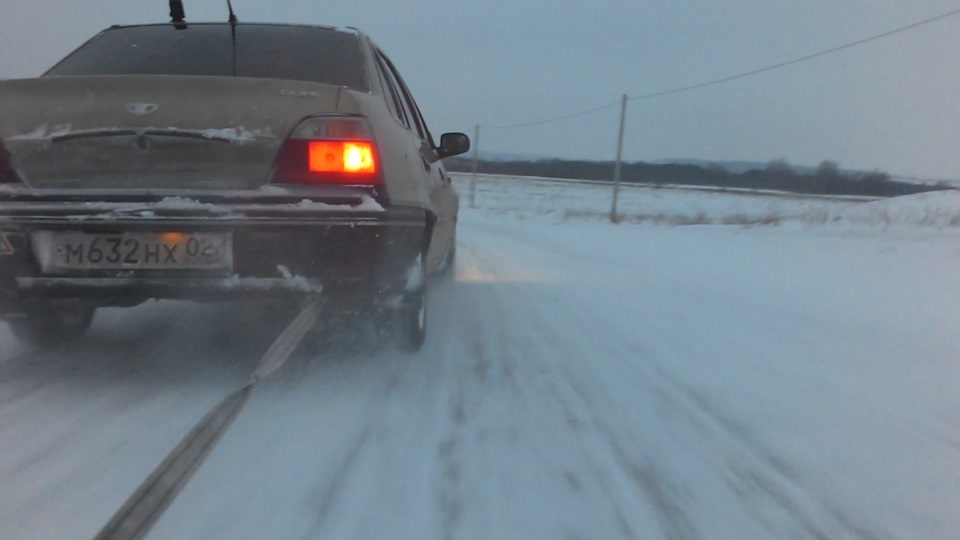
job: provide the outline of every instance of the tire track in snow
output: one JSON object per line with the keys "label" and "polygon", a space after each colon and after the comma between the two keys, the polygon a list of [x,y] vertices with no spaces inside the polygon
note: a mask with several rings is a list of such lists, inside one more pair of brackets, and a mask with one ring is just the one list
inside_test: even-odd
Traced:
{"label": "tire track in snow", "polygon": [[[849,518],[837,519],[842,513],[829,505],[816,493],[803,483],[798,471],[750,434],[750,430],[723,412],[717,403],[709,401],[701,394],[667,374],[666,370],[656,364],[646,363],[640,365],[645,379],[649,380],[657,398],[674,413],[680,412],[692,425],[698,425],[714,442],[711,447],[720,452],[731,475],[727,480],[733,492],[742,497],[753,492],[753,499],[743,498],[745,509],[753,509],[761,501],[774,503],[785,514],[791,517],[809,537],[823,540],[833,537],[820,522],[833,521],[836,527],[852,537],[867,540],[880,537],[866,526],[854,523]],[[568,372],[567,377],[569,383],[585,401],[589,398],[589,394],[580,384],[572,373]],[[629,342],[631,336],[621,335],[622,339],[611,340],[609,345],[625,356],[628,352],[623,343]],[[585,327],[597,324],[583,314],[576,316],[576,324]],[[758,521],[766,523],[773,533],[782,534],[757,511],[752,513]],[[814,516],[810,502],[817,508],[819,519]],[[628,470],[636,467],[627,463]]]}
{"label": "tire track in snow", "polygon": [[[831,508],[801,482],[799,474],[787,463],[750,435],[748,430],[692,389],[667,375],[666,371],[655,364],[639,364],[635,378],[647,380],[653,395],[674,413],[679,413],[711,439],[710,449],[720,453],[729,473],[727,480],[732,492],[744,500],[743,508],[749,510],[758,521],[766,524],[774,534],[784,534],[758,512],[752,510],[761,502],[772,502],[811,538],[826,540],[832,537],[813,515],[809,507],[801,499],[813,501],[819,508],[822,518],[835,517],[839,512]],[[678,506],[665,497],[661,474],[646,474],[649,470],[628,459],[623,447],[608,428],[601,428],[607,431],[609,440],[623,468],[635,478],[653,480],[644,483],[664,515],[677,515]],[[849,519],[833,520],[837,527],[853,537],[867,540],[879,537],[865,526],[853,524]],[[564,379],[590,410],[594,409],[589,401],[594,394],[586,390],[572,371],[566,370]],[[622,339],[608,340],[606,346],[611,348],[611,355],[627,357],[631,351],[621,344],[630,342],[630,335],[620,335]],[[596,326],[596,320],[580,313],[569,323],[581,328]],[[689,538],[674,526],[676,520],[667,520],[668,531],[672,531],[669,538]],[[752,499],[745,498],[746,493],[753,493]],[[595,421],[601,416],[592,414]]]}
{"label": "tire track in snow", "polygon": [[76,501],[92,496],[95,502],[83,502],[84,512],[69,525],[78,535],[88,529],[91,537],[133,487],[129,482],[139,480],[145,467],[155,465],[154,456],[169,449],[168,444],[183,435],[181,429],[208,409],[218,389],[227,388],[248,374],[245,357],[255,360],[258,336],[243,332],[226,360],[221,355],[222,348],[207,347],[211,329],[237,324],[238,316],[221,308],[197,306],[185,311],[177,304],[163,303],[124,310],[122,314],[112,309],[99,314],[89,335],[59,350],[22,356],[15,363],[5,362],[0,369],[0,438],[3,442],[0,482],[8,488],[0,492],[0,537],[12,530],[35,530],[38,537],[48,536],[51,528],[71,514],[48,516],[55,508],[76,509]]}
{"label": "tire track in snow", "polygon": [[[805,485],[799,472],[754,436],[748,428],[723,411],[719,405],[668,373],[666,369],[655,363],[636,364],[638,377],[649,380],[655,396],[675,413],[683,415],[691,425],[695,425],[716,440],[715,449],[720,450],[730,476],[727,481],[734,493],[743,498],[745,509],[754,509],[759,501],[773,501],[785,515],[789,515],[811,538],[824,539],[832,537],[813,514],[812,503],[823,521],[833,521],[837,528],[853,538],[871,540],[883,537],[865,525],[856,523]],[[630,342],[632,336],[621,334],[621,339],[608,341],[608,345],[614,349],[613,353],[626,357],[630,352],[624,344]],[[596,319],[584,314],[574,314],[575,321],[570,322],[584,328],[596,324]],[[755,518],[771,527],[771,533],[781,534],[759,512],[752,512]],[[568,372],[568,380],[576,390],[579,384],[573,374]],[[746,493],[754,493],[754,499],[744,499]],[[578,392],[582,397],[590,394],[580,388]]]}
{"label": "tire track in snow", "polygon": [[[619,466],[623,477],[629,479],[653,511],[666,537],[672,540],[693,540],[701,538],[692,520],[676,497],[676,493],[680,490],[666,475],[648,455],[639,461],[629,457],[618,431],[610,426],[596,410],[592,400],[568,374],[553,371],[550,379],[553,393],[564,409],[573,426],[584,424],[600,435],[607,446],[609,454]],[[620,528],[627,538],[637,538],[636,534],[625,517],[625,513],[612,487],[599,470],[593,465],[593,474],[606,488]],[[569,393],[562,390],[559,385],[560,381],[572,390],[580,404],[575,405],[569,397]]]}
{"label": "tire track in snow", "polygon": [[[517,340],[517,332],[523,332],[529,322],[517,323],[515,306],[510,302],[509,287],[504,290],[498,283],[509,283],[499,270],[488,264],[489,253],[461,243],[459,263],[463,281],[456,290],[455,306],[471,306],[455,324],[456,333],[446,336],[452,342],[444,350],[450,357],[451,372],[446,379],[450,388],[447,409],[449,431],[440,442],[437,452],[439,457],[441,538],[460,538],[463,532],[479,525],[487,530],[482,536],[494,538],[505,537],[509,528],[503,516],[516,519],[516,501],[511,501],[516,478],[504,465],[511,466],[515,460],[514,452],[532,452],[530,464],[536,467],[551,460],[557,450],[549,434],[538,425],[543,419],[533,420],[515,415],[511,411],[538,410],[550,404],[541,387],[543,374],[537,371],[523,340]],[[548,466],[541,481],[555,481],[556,486],[569,492],[569,497],[585,498],[576,464]],[[561,426],[566,425],[562,413],[551,407],[548,414],[557,417]],[[580,533],[563,530],[562,537],[583,537]],[[622,512],[614,512],[622,525],[625,521]],[[484,511],[478,524],[478,507]]]}
{"label": "tire track in snow", "polygon": [[358,435],[350,445],[333,470],[333,475],[318,492],[319,503],[315,510],[314,522],[311,528],[301,537],[305,540],[322,538],[321,532],[341,494],[351,473],[357,465],[359,459],[371,437],[372,431],[372,424],[368,424],[363,427]]}
{"label": "tire track in snow", "polygon": [[[568,352],[563,349],[564,337],[557,335],[538,341],[528,334],[511,334],[511,343],[519,348],[516,354],[522,362],[523,372],[515,375],[511,370],[507,371],[510,381],[523,380],[528,386],[532,383],[542,385],[559,405],[562,420],[575,437],[582,440],[582,445],[589,445],[585,431],[587,427],[597,428],[599,424],[594,421],[592,426],[587,426],[581,418],[587,416],[558,390],[555,365],[556,360]],[[607,500],[616,528],[624,538],[633,539],[639,537],[627,516],[631,514],[612,486],[609,478],[595,463],[589,452],[584,450],[581,465],[585,464]],[[523,297],[522,302],[515,297],[504,298],[498,294],[487,300],[499,310],[500,317],[495,319],[497,324],[503,327],[536,329],[542,331],[552,323],[538,314],[520,313],[508,306],[529,305],[537,300],[528,293],[520,293]],[[500,273],[488,259],[494,250],[484,250],[484,257],[470,249],[475,268],[492,281],[509,281],[509,277]],[[584,487],[581,478],[568,467],[556,472],[575,496],[583,496]],[[543,391],[536,393],[535,400],[539,406],[543,406]],[[696,537],[684,536],[691,539]]]}
{"label": "tire track in snow", "polygon": [[360,464],[362,455],[368,453],[370,441],[374,432],[372,424],[366,424],[336,463],[332,470],[332,475],[323,482],[321,487],[315,490],[317,499],[312,526],[301,538],[307,540],[325,537],[323,531],[348,486],[351,475],[355,474]]}
{"label": "tire track in snow", "polygon": [[[637,361],[632,367],[631,380],[642,381],[661,406],[681,415],[690,425],[699,426],[708,447],[717,451],[722,457],[730,490],[737,495],[754,494],[741,505],[774,534],[782,534],[755,507],[758,503],[775,505],[795,522],[805,535],[814,538],[829,538],[828,529],[835,529],[852,538],[872,539],[880,536],[846,517],[801,483],[798,474],[789,464],[749,435],[749,431],[683,385],[671,379],[654,363]],[[582,373],[573,371],[567,358],[574,359],[570,351],[556,346],[554,357],[562,360],[549,365],[561,367],[563,384],[576,396],[577,404],[573,404],[563,389],[555,388],[554,392],[572,418],[586,417],[588,423],[605,438],[613,456],[626,476],[630,477],[656,510],[668,538],[696,538],[696,529],[678,496],[687,492],[683,485],[674,483],[652,458],[632,459],[618,432],[609,425],[609,412],[600,415],[593,401],[596,397],[609,398],[611,394],[592,388],[588,390],[581,381]],[[580,336],[604,336],[604,340],[594,342],[593,350],[579,349],[580,357],[629,359],[636,356],[636,350],[628,350],[633,337],[624,333],[610,334],[616,328],[603,324],[608,314],[595,312],[583,313],[575,298],[547,298],[525,291],[525,298],[513,304],[530,308],[520,317],[545,334],[542,341],[531,345],[531,358],[542,356],[542,343],[570,343],[569,337],[558,332],[560,328],[576,328]],[[517,252],[531,249],[543,252],[542,246],[524,242],[521,234],[509,239],[525,245]],[[504,237],[498,237],[497,247],[504,250]],[[555,319],[561,313],[566,320],[561,323]],[[826,528],[820,524],[825,521],[835,526]],[[590,307],[590,301],[581,304]]]}
{"label": "tire track in snow", "polygon": [[[692,519],[684,509],[684,505],[678,500],[677,494],[683,490],[669,479],[664,471],[647,455],[638,460],[630,457],[616,429],[612,427],[597,414],[591,399],[569,374],[563,374],[564,382],[576,395],[580,401],[580,407],[572,406],[568,400],[566,406],[573,410],[578,409],[589,418],[590,425],[604,438],[612,456],[624,474],[636,487],[653,509],[667,538],[672,539],[696,540],[701,537]],[[555,391],[559,397],[565,394],[557,387]]]}
{"label": "tire track in snow", "polygon": [[[61,347],[46,351],[33,351],[20,354],[0,362],[0,410],[5,406],[19,401],[40,387],[49,384],[44,379],[50,380],[49,374],[59,372],[69,360],[64,357],[65,347]],[[16,391],[5,387],[21,386],[22,390]],[[35,373],[38,368],[46,372],[42,374]]]}
{"label": "tire track in snow", "polygon": [[[693,520],[678,497],[684,491],[683,487],[672,481],[656,461],[646,454],[638,459],[630,456],[622,439],[622,433],[627,426],[620,425],[619,429],[612,427],[607,419],[609,415],[599,413],[594,399],[605,394],[587,391],[576,374],[564,362],[556,362],[549,367],[553,376],[548,378],[551,384],[552,392],[565,409],[573,425],[587,424],[603,438],[612,457],[622,472],[624,477],[629,479],[654,512],[666,537],[670,539],[696,539],[701,537]],[[570,320],[559,326],[566,328],[579,328],[581,335],[606,335],[610,329],[595,322],[605,320],[599,317],[590,318],[571,310],[558,307],[550,313],[564,313]],[[636,355],[634,351],[620,351],[616,354],[608,353],[616,340],[610,340],[608,335],[605,341],[594,343],[590,351],[572,349],[580,354],[579,358],[629,358]],[[541,310],[528,314],[526,318],[538,321],[538,326],[546,332],[544,343],[563,344],[566,340],[557,330],[557,324],[546,319]],[[557,347],[553,356],[559,360],[570,356],[571,349]],[[523,305],[542,306],[543,299],[531,297]],[[636,377],[632,380],[643,381],[649,390],[653,389],[645,377]],[[531,355],[535,358],[541,355]]]}
{"label": "tire track in snow", "polygon": [[[750,508],[760,499],[772,501],[795,520],[812,538],[826,540],[834,537],[818,521],[809,505],[801,502],[800,497],[811,500],[823,516],[829,516],[838,527],[851,537],[863,540],[875,540],[883,537],[865,525],[856,523],[838,509],[829,504],[803,482],[801,475],[789,464],[756,439],[747,428],[723,413],[717,405],[689,387],[671,379],[661,370],[656,369],[662,382],[672,387],[676,391],[661,394],[664,398],[674,400],[678,409],[684,410],[691,422],[710,425],[712,429],[724,435],[728,443],[723,456],[732,475],[728,480],[735,493],[742,496],[752,491],[754,499],[744,499],[745,507]],[[758,468],[753,463],[766,463],[766,467]],[[762,520],[764,516],[754,513],[755,517]]]}
{"label": "tire track in snow", "polygon": [[[456,373],[453,391],[448,401],[447,420],[449,424],[448,433],[440,442],[437,449],[439,485],[437,495],[437,508],[440,519],[440,535],[443,540],[451,540],[456,539],[464,517],[465,505],[463,493],[463,478],[462,451],[467,423],[479,412],[485,394],[481,391],[479,401],[475,398],[473,403],[467,403],[468,382],[478,382],[483,386],[489,374],[490,366],[488,356],[488,348],[483,339],[485,328],[477,321],[474,335],[467,337],[468,361],[451,367],[461,368]],[[473,252],[460,246],[458,265],[473,260],[474,264],[470,265],[476,270],[481,270],[476,264],[476,257]],[[462,303],[472,305],[480,299],[475,296]]]}
{"label": "tire track in snow", "polygon": [[[12,419],[0,422],[0,435],[18,425],[11,420],[20,416],[25,409],[43,407],[44,403],[55,400],[61,395],[75,389],[78,383],[104,371],[104,367],[90,366],[90,359],[102,359],[107,352],[96,342],[82,340],[53,350],[22,355],[23,369],[19,377],[3,379],[0,383],[0,419]],[[60,452],[73,441],[84,440],[91,431],[90,426],[100,423],[102,428],[110,424],[110,410],[135,411],[146,399],[140,390],[120,387],[107,394],[96,394],[71,411],[69,423],[56,419],[64,427],[52,431],[47,428],[30,440],[34,444],[24,460],[5,460],[0,470],[0,478],[12,479],[29,472],[32,468]],[[117,349],[112,347],[111,357],[122,359],[140,356],[142,352],[149,350],[150,342],[139,342]]]}
{"label": "tire track in snow", "polygon": [[456,436],[451,436],[442,442],[438,451],[438,455],[441,465],[441,485],[439,495],[439,509],[441,521],[441,537],[445,540],[451,540],[457,537],[456,533],[462,522],[464,507],[461,491],[461,469],[459,453],[460,439]]}
{"label": "tire track in snow", "polygon": [[[373,441],[384,428],[385,407],[381,407],[375,412],[367,416],[365,422],[332,469],[324,468],[324,472],[333,472],[313,492],[320,503],[311,502],[310,506],[316,505],[311,526],[299,537],[306,540],[324,537],[324,532],[334,510],[350,485],[351,477],[357,473],[361,465],[363,456],[373,451]],[[406,353],[392,353],[398,356],[392,364],[394,368],[393,372],[385,376],[385,384],[370,390],[370,397],[377,397],[373,400],[384,404],[403,382],[405,376],[412,367]],[[289,384],[308,375],[311,367],[302,356],[298,363],[302,368],[297,374],[286,373],[281,381]],[[370,360],[385,352],[376,348],[365,352],[363,360]],[[315,358],[312,368],[318,366]]]}
{"label": "tire track in snow", "polygon": [[41,358],[45,356],[54,355],[60,352],[63,347],[58,347],[51,350],[31,351],[22,352],[0,360],[0,372],[5,372],[14,370],[11,366],[20,365],[34,358]]}

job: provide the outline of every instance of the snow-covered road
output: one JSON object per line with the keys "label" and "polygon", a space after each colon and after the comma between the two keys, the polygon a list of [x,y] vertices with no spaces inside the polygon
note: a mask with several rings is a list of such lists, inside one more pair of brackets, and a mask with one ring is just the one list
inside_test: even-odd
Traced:
{"label": "snow-covered road", "polygon": [[[456,279],[433,284],[429,341],[421,354],[403,355],[387,351],[341,353],[322,359],[297,358],[261,388],[199,473],[151,533],[150,538],[724,539],[767,538],[939,539],[960,537],[960,360],[960,249],[952,234],[867,234],[792,227],[660,227],[521,219],[468,210],[462,218]],[[39,356],[22,355],[6,332],[1,333],[0,410],[0,538],[90,538],[202,414],[246,377],[276,331],[227,306],[162,303],[100,313],[90,336],[67,349]]]}

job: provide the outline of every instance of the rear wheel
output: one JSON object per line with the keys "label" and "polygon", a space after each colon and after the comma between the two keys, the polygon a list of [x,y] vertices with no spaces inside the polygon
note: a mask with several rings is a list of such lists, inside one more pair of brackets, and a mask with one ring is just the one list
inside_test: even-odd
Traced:
{"label": "rear wheel", "polygon": [[427,309],[426,286],[424,285],[419,291],[408,294],[402,301],[400,306],[394,313],[394,340],[398,349],[405,352],[415,352],[421,349],[425,341],[427,322]]}
{"label": "rear wheel", "polygon": [[63,304],[51,304],[39,306],[33,306],[21,313],[8,317],[7,323],[12,333],[22,342],[34,348],[42,349],[55,347],[79,338],[90,328],[96,309],[94,306],[78,302],[72,302]]}
{"label": "rear wheel", "polygon": [[444,276],[453,275],[456,259],[456,251],[457,249],[456,234],[454,233],[446,252],[438,273]]}
{"label": "rear wheel", "polygon": [[393,319],[393,339],[397,348],[405,352],[415,352],[421,349],[425,341],[427,321],[427,275],[426,258],[425,254],[419,257],[419,275],[411,275],[407,280],[412,287],[401,298],[398,305],[392,315]]}

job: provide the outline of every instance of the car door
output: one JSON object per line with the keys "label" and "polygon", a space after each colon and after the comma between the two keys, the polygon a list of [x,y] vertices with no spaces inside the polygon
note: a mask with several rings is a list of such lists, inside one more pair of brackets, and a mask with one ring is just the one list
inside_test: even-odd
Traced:
{"label": "car door", "polygon": [[378,48],[377,53],[378,61],[385,70],[389,81],[393,83],[400,95],[400,105],[409,121],[409,127],[420,163],[417,172],[423,179],[437,220],[434,227],[433,235],[427,257],[427,268],[432,270],[439,265],[455,239],[456,222],[459,206],[459,198],[435,150],[435,144],[412,94],[392,62]]}

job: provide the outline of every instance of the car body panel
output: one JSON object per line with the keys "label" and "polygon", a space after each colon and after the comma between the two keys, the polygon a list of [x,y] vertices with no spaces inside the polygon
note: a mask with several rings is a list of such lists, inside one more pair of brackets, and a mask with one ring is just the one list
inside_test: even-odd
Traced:
{"label": "car body panel", "polygon": [[388,57],[368,38],[367,43],[374,58],[374,69],[379,75],[380,88],[386,100],[394,93],[398,104],[391,112],[394,121],[390,124],[394,130],[400,130],[410,142],[406,147],[406,161],[412,177],[426,177],[425,194],[433,211],[433,238],[427,256],[427,268],[439,268],[455,237],[456,219],[459,209],[459,198],[434,149],[435,145],[418,106],[403,78]]}

